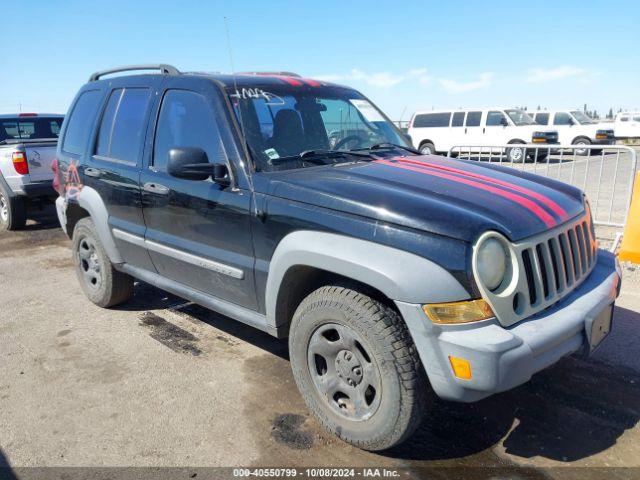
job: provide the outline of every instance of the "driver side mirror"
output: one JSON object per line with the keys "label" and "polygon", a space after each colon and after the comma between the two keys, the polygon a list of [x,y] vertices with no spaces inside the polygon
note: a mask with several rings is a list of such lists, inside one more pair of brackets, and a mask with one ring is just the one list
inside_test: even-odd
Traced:
{"label": "driver side mirror", "polygon": [[503,117],[500,122],[503,127],[507,127],[509,125],[507,119]]}
{"label": "driver side mirror", "polygon": [[200,148],[192,147],[178,147],[170,150],[168,155],[167,172],[174,177],[187,180],[205,180],[211,176],[212,170],[212,166],[209,162],[206,152]]}
{"label": "driver side mirror", "polygon": [[230,185],[230,179],[228,170],[226,165],[209,163],[208,157],[206,153],[203,149],[196,147],[178,147],[170,150],[168,155],[167,172],[174,177],[187,180],[202,181],[212,177],[213,181],[224,186]]}

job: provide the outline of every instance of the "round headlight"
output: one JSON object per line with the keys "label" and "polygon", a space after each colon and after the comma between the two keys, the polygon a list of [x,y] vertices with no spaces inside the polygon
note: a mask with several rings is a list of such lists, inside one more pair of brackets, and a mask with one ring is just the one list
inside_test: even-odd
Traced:
{"label": "round headlight", "polygon": [[477,272],[483,285],[490,290],[493,290],[500,286],[505,276],[507,264],[507,254],[503,246],[500,241],[494,238],[490,238],[482,243],[477,253]]}

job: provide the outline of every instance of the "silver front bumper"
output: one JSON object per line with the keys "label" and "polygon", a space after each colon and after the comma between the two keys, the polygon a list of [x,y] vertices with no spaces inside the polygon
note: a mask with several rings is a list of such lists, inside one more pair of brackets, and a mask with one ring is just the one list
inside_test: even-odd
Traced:
{"label": "silver front bumper", "polygon": [[[440,326],[430,322],[419,305],[396,302],[409,328],[434,391],[442,398],[467,402],[476,401],[492,394],[513,388],[529,380],[533,374],[553,364],[563,357],[581,350],[589,351],[589,342],[587,336],[595,319],[614,302],[619,292],[621,277],[620,269],[616,256],[601,249],[594,269],[579,287],[556,304],[507,328],[501,326],[495,319],[469,324]],[[464,358],[471,363],[472,379],[466,380],[455,377],[449,362],[449,356]]]}

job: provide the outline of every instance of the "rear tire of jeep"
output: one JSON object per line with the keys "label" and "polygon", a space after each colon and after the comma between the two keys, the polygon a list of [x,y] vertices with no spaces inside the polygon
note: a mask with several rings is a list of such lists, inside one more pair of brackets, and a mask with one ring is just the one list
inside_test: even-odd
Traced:
{"label": "rear tire of jeep", "polygon": [[296,383],[309,409],[323,427],[346,442],[366,450],[376,451],[388,449],[406,440],[420,424],[428,401],[433,395],[416,350],[404,321],[394,309],[353,289],[343,286],[325,286],[313,292],[301,302],[293,317],[289,335],[289,348],[291,365]]}
{"label": "rear tire of jeep", "polygon": [[79,220],[74,229],[72,240],[73,258],[77,277],[86,296],[95,304],[101,307],[106,308],[125,302],[133,295],[134,282],[132,277],[115,269],[101,243],[92,221],[89,217]]}
{"label": "rear tire of jeep", "polygon": [[4,187],[0,186],[0,230],[14,231],[24,228],[26,224],[26,206],[23,198],[18,196],[11,196],[5,191]]}

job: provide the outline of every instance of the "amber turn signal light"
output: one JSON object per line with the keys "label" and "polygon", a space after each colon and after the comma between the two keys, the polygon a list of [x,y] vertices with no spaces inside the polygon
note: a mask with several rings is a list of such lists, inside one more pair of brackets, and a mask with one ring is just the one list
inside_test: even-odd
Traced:
{"label": "amber turn signal light", "polygon": [[480,299],[475,300],[447,303],[425,304],[422,308],[431,321],[437,324],[458,324],[484,320],[495,316],[491,308],[485,300]]}

